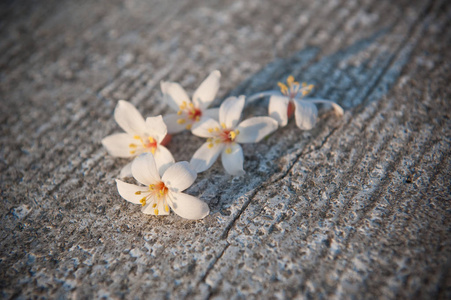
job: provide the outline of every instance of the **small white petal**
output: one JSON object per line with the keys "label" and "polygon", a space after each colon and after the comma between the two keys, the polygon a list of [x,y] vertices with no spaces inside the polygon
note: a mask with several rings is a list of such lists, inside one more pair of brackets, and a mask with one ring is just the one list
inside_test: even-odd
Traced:
{"label": "small white petal", "polygon": [[196,220],[201,219],[205,217],[209,214],[209,208],[207,204],[199,199],[193,196],[183,193],[179,193],[169,192],[169,204],[176,214],[183,218],[187,219]]}
{"label": "small white petal", "polygon": [[132,164],[132,172],[133,176],[136,180],[142,184],[147,185],[153,184],[159,182],[160,178],[153,155],[149,153],[145,153],[135,158]]}
{"label": "small white petal", "polygon": [[167,133],[167,127],[161,115],[158,116],[154,117],[148,117],[146,120],[146,133],[151,137],[155,138],[159,144],[163,140]]}
{"label": "small white petal", "polygon": [[182,161],[184,162],[178,162],[170,166],[162,176],[162,180],[169,189],[174,192],[181,192],[191,186],[194,182],[197,177],[197,173],[191,166],[188,162]]}
{"label": "small white petal", "polygon": [[223,166],[227,173],[228,173],[234,176],[240,176],[245,174],[245,171],[243,169],[244,156],[243,153],[242,148],[239,144],[235,144],[231,146],[230,147],[231,152],[227,154],[227,146],[226,148],[222,153],[221,157]]}
{"label": "small white petal", "polygon": [[143,209],[141,209],[144,214],[155,215],[157,215],[155,212],[156,208],[158,210],[158,216],[163,215],[167,215],[171,212],[165,210],[164,203],[163,201],[157,201],[157,206],[153,208],[153,204],[156,202],[152,202],[152,198],[151,198],[146,201],[146,205],[141,208]]}
{"label": "small white petal", "polygon": [[161,176],[175,161],[170,151],[165,147],[161,145],[157,145],[159,146],[157,147],[154,155],[155,161],[158,171],[158,172]]}
{"label": "small white petal", "polygon": [[219,108],[214,108],[210,109],[207,109],[202,111],[202,119],[203,117],[207,118],[211,118],[218,121],[219,119]]}
{"label": "small white petal", "polygon": [[212,148],[209,147],[210,143],[207,142],[202,145],[194,154],[190,162],[191,165],[196,172],[199,173],[204,171],[211,167],[212,165],[217,159],[219,155],[222,151],[225,145],[221,144],[214,144]]}
{"label": "small white petal", "polygon": [[205,79],[194,93],[193,96],[193,104],[198,108],[202,110],[208,107],[214,100],[217,93],[219,89],[221,75],[219,71],[215,70]]}
{"label": "small white petal", "polygon": [[287,112],[290,99],[284,96],[275,95],[270,97],[268,110],[269,116],[276,120],[278,122],[279,126],[286,126],[288,122],[288,116]]}
{"label": "small white petal", "polygon": [[315,125],[317,120],[318,111],[316,105],[308,101],[304,101],[299,99],[295,99],[295,116],[296,124],[300,129],[304,130],[308,130],[312,129]]}
{"label": "small white petal", "polygon": [[330,100],[313,98],[303,98],[303,100],[308,101],[314,103],[321,103],[325,104],[332,105],[333,108],[335,112],[338,116],[343,116],[344,112],[343,108],[341,106],[334,102]]}
{"label": "small white petal", "polygon": [[142,116],[134,106],[130,103],[124,100],[120,100],[117,105],[114,112],[114,117],[116,121],[123,130],[132,136],[137,135],[142,135],[145,130],[145,122]]}
{"label": "small white petal", "polygon": [[173,114],[169,114],[163,117],[163,119],[167,126],[167,130],[169,134],[173,134],[181,132],[185,130],[188,123],[179,123],[178,121],[179,119],[183,119],[187,120],[186,116],[182,115]]}
{"label": "small white petal", "polygon": [[126,200],[132,203],[136,204],[140,204],[140,200],[144,197],[143,194],[141,194],[137,195],[136,192],[148,192],[149,188],[145,186],[139,186],[132,184],[126,183],[120,180],[116,179],[117,187],[119,194]]}
{"label": "small white petal", "polygon": [[101,141],[103,145],[111,156],[120,157],[131,157],[136,154],[129,151],[134,150],[128,146],[137,142],[134,138],[127,133],[117,133],[119,134],[114,134],[106,137]]}
{"label": "small white petal", "polygon": [[259,142],[263,138],[275,131],[277,129],[278,125],[277,121],[270,117],[255,117],[245,120],[240,123],[236,129],[239,130],[239,134],[237,136],[235,141],[239,143],[252,143]]}
{"label": "small white petal", "polygon": [[122,178],[128,177],[132,177],[132,173],[131,168],[132,162],[128,163],[121,169],[121,171],[119,177]]}
{"label": "small white petal", "polygon": [[240,120],[245,101],[245,96],[238,97],[228,97],[221,105],[219,111],[219,119],[220,123],[224,123],[228,129],[234,129]]}
{"label": "small white petal", "polygon": [[201,120],[192,128],[192,133],[197,136],[207,138],[212,137],[215,135],[214,130],[214,128],[220,128],[219,122],[210,118],[208,119]]}
{"label": "small white petal", "polygon": [[163,95],[164,101],[171,107],[175,110],[178,111],[183,103],[184,102],[187,104],[191,103],[191,101],[188,96],[184,89],[178,83],[172,82],[166,82],[162,81],[160,84]]}

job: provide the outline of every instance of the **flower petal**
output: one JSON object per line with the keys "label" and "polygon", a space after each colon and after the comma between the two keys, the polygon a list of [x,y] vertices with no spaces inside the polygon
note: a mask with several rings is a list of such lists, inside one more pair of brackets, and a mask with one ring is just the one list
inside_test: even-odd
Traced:
{"label": "flower petal", "polygon": [[219,155],[222,151],[225,145],[221,144],[216,144],[211,148],[209,147],[210,143],[208,142],[202,145],[194,154],[190,162],[191,165],[196,172],[199,173],[204,171],[211,167],[212,165],[217,159]]}
{"label": "flower petal", "polygon": [[286,126],[288,122],[288,114],[287,114],[289,102],[290,101],[288,97],[276,95],[270,97],[268,111],[269,116],[276,120],[278,122],[279,126]]}
{"label": "flower petal", "polygon": [[193,104],[202,110],[208,107],[214,100],[217,93],[219,89],[221,73],[216,69],[215,71],[211,72],[209,76],[205,79],[194,93],[193,96]]}
{"label": "flower petal", "polygon": [[172,82],[166,82],[162,81],[160,84],[161,89],[163,94],[163,98],[166,103],[175,110],[178,111],[183,102],[186,102],[186,104],[191,103],[191,101],[188,96],[184,89],[178,83]]}
{"label": "flower petal", "polygon": [[183,218],[187,219],[196,220],[201,219],[205,217],[209,214],[209,208],[207,204],[196,197],[183,193],[179,193],[169,192],[169,204],[176,214]]}
{"label": "flower petal", "polygon": [[120,195],[126,200],[132,203],[136,204],[140,204],[140,200],[144,197],[143,196],[142,194],[137,195],[136,192],[144,192],[149,191],[149,188],[145,186],[140,186],[123,182],[123,181],[116,179],[117,188]]}
{"label": "flower petal", "polygon": [[156,208],[158,211],[158,216],[163,215],[169,215],[170,212],[165,210],[164,203],[163,201],[157,201],[157,206],[153,208],[153,204],[156,203],[151,200],[153,199],[148,199],[145,206],[142,207],[141,211],[145,214],[153,215],[157,215],[155,212]]}
{"label": "flower petal", "polygon": [[188,162],[184,161],[182,162],[178,162],[169,167],[166,171],[162,177],[162,180],[169,189],[174,192],[180,192],[186,189],[192,185],[197,177],[197,173],[191,166]]}
{"label": "flower petal", "polygon": [[169,114],[163,117],[163,119],[167,126],[167,130],[169,134],[173,134],[181,132],[185,130],[187,124],[183,123],[183,124],[178,123],[179,118],[180,119],[183,119],[183,114],[182,116],[175,114]]}
{"label": "flower petal", "polygon": [[111,156],[120,157],[131,157],[135,155],[130,153],[131,149],[128,145],[135,143],[136,141],[133,137],[126,133],[118,133],[105,137],[101,142]]}
{"label": "flower petal", "polygon": [[333,108],[337,116],[343,116],[344,112],[343,108],[338,104],[330,100],[313,98],[302,98],[306,101],[308,101],[314,103],[322,103],[327,105],[332,105]]}
{"label": "flower petal", "polygon": [[219,120],[221,124],[224,123],[227,129],[231,129],[235,128],[239,121],[240,120],[245,101],[244,95],[239,97],[228,97],[221,105],[219,111]]}
{"label": "flower petal", "polygon": [[259,142],[260,140],[276,130],[278,126],[277,121],[270,117],[254,117],[246,120],[240,123],[236,129],[239,130],[239,134],[236,137],[236,142],[241,143],[252,143]]}
{"label": "flower petal", "polygon": [[244,157],[243,153],[242,148],[239,144],[235,144],[230,147],[231,152],[228,153],[227,148],[222,153],[221,157],[223,166],[227,173],[228,173],[234,176],[240,176],[245,174],[245,171],[243,169]]}
{"label": "flower petal", "polygon": [[197,136],[206,138],[213,137],[214,135],[214,131],[213,133],[214,128],[220,128],[219,122],[210,118],[208,119],[201,120],[192,128],[192,133]]}
{"label": "flower petal", "polygon": [[161,145],[159,145],[156,149],[154,156],[155,160],[156,166],[160,175],[161,176],[175,161],[170,151],[165,147]]}
{"label": "flower petal", "polygon": [[318,114],[318,111],[316,105],[310,102],[298,99],[295,99],[295,116],[296,124],[300,129],[305,130],[309,130],[313,128],[315,126]]}
{"label": "flower petal", "polygon": [[202,114],[201,121],[203,117],[207,118],[211,118],[218,121],[219,119],[219,108],[213,108],[211,109],[207,109],[202,111]]}
{"label": "flower petal", "polygon": [[132,136],[137,135],[142,135],[146,128],[144,119],[135,107],[130,103],[124,100],[120,100],[117,105],[114,112],[114,117],[116,121],[123,130]]}
{"label": "flower petal", "polygon": [[167,133],[167,127],[161,115],[154,117],[148,117],[146,120],[146,133],[150,136],[156,139],[158,143],[162,142]]}
{"label": "flower petal", "polygon": [[122,169],[121,169],[119,177],[122,178],[128,177],[132,177],[132,173],[131,168],[132,162],[127,163]]}
{"label": "flower petal", "polygon": [[142,184],[147,185],[153,184],[160,181],[160,177],[157,169],[156,164],[154,157],[151,153],[145,153],[135,158],[132,164],[132,174],[135,179]]}

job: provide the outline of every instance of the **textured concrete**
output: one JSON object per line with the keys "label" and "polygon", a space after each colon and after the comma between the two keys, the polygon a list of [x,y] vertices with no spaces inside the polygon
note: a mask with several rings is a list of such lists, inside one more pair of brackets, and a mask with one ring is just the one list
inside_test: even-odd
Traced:
{"label": "textured concrete", "polygon": [[[142,298],[248,299],[265,298],[344,298],[359,299],[388,298],[451,299],[451,162],[450,158],[451,128],[451,51],[451,5],[446,1],[307,1],[283,0],[275,2],[251,1],[104,1],[13,1],[0,3],[0,180],[0,294],[2,298]],[[275,87],[290,74],[316,85],[314,96],[335,100],[347,110],[341,119],[322,108],[318,125],[311,131],[299,131],[293,122],[258,144],[244,146],[246,176],[237,179],[225,175],[220,163],[201,175],[188,192],[209,203],[211,215],[200,221],[186,221],[174,214],[159,218],[143,215],[138,207],[120,199],[113,181],[127,160],[109,157],[99,143],[102,137],[120,130],[111,115],[119,98],[132,101],[145,116],[164,114],[170,110],[160,102],[159,80],[179,81],[191,93],[211,70],[223,72],[217,106],[226,95],[250,94]],[[175,136],[168,146],[177,160],[188,160],[203,140],[186,133]],[[246,116],[265,114],[265,100],[246,106]]]}

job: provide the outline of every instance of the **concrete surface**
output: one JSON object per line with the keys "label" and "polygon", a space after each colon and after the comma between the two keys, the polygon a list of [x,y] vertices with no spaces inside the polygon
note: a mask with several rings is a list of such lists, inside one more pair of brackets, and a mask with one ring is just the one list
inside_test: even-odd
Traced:
{"label": "concrete surface", "polygon": [[[448,1],[293,1],[150,1],[130,0],[126,1],[7,1],[0,3],[0,177],[0,297],[7,299],[80,299],[91,298],[294,299],[451,299],[451,216],[450,195],[451,177],[450,142],[451,6]],[[337,118],[328,110],[322,108],[318,125],[311,131],[299,131],[293,121],[261,143],[244,147],[246,176],[237,179],[225,175],[220,163],[201,175],[188,192],[200,197],[210,205],[211,215],[201,221],[186,221],[174,214],[159,218],[143,215],[137,207],[120,198],[113,182],[126,160],[109,157],[99,143],[102,137],[120,130],[111,116],[118,99],[128,99],[146,116],[168,113],[169,108],[160,103],[159,80],[179,81],[191,93],[211,70],[223,72],[217,106],[226,95],[250,94],[271,88],[291,74],[316,86],[313,95],[338,101],[346,110],[343,118]],[[188,160],[203,141],[186,133],[174,137],[169,147],[177,160]],[[265,100],[246,107],[246,116],[265,114]]]}

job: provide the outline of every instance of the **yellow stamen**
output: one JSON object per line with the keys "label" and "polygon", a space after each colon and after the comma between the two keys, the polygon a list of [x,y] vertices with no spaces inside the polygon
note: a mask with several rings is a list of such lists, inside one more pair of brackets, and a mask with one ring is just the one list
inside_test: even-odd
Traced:
{"label": "yellow stamen", "polygon": [[141,140],[141,137],[139,135],[135,135],[134,138],[135,139]]}
{"label": "yellow stamen", "polygon": [[224,129],[226,129],[226,127],[225,123],[221,123],[221,127]]}
{"label": "yellow stamen", "polygon": [[150,186],[149,184],[149,189],[152,190],[154,190],[154,186],[155,187],[152,183]]}
{"label": "yellow stamen", "polygon": [[150,143],[154,143],[155,141],[153,137],[149,137],[148,139]]}
{"label": "yellow stamen", "polygon": [[168,205],[165,205],[165,211],[168,212],[169,212],[169,208]]}
{"label": "yellow stamen", "polygon": [[184,110],[185,109],[187,105],[186,101],[183,101],[181,105],[179,106],[181,110]]}
{"label": "yellow stamen", "polygon": [[209,128],[208,131],[210,133],[212,133],[214,129],[213,128]]}
{"label": "yellow stamen", "polygon": [[189,107],[192,108],[194,107],[193,103],[189,103]]}
{"label": "yellow stamen", "polygon": [[287,83],[289,86],[293,84],[294,80],[294,76],[290,75],[287,79]]}
{"label": "yellow stamen", "polygon": [[135,154],[136,151],[130,151],[130,154]]}
{"label": "yellow stamen", "polygon": [[151,206],[154,208],[156,208],[157,204],[158,203],[155,203]]}
{"label": "yellow stamen", "polygon": [[179,110],[177,113],[177,115],[181,115],[182,114],[182,110]]}
{"label": "yellow stamen", "polygon": [[282,94],[286,94],[288,91],[288,87],[284,84],[280,82],[278,82],[278,85],[280,89]]}
{"label": "yellow stamen", "polygon": [[142,205],[143,206],[147,205],[146,204],[146,198],[142,198],[140,201],[140,202]]}
{"label": "yellow stamen", "polygon": [[302,87],[306,87],[307,85],[306,81],[305,83],[304,81],[302,84]]}
{"label": "yellow stamen", "polygon": [[232,150],[230,147],[225,150],[225,151],[227,154],[231,154]]}
{"label": "yellow stamen", "polygon": [[240,132],[237,128],[235,131],[237,135],[241,133]]}
{"label": "yellow stamen", "polygon": [[213,148],[214,144],[213,143],[209,143],[208,146],[208,148],[211,148],[209,149]]}
{"label": "yellow stamen", "polygon": [[128,147],[132,148],[136,148],[137,146],[137,145],[132,143],[128,145],[130,146]]}
{"label": "yellow stamen", "polygon": [[140,195],[141,193],[141,191],[137,191],[136,193],[135,191],[135,195]]}
{"label": "yellow stamen", "polygon": [[158,216],[159,212],[159,210],[158,209],[154,209],[154,214]]}
{"label": "yellow stamen", "polygon": [[217,132],[220,130],[218,127],[217,128],[216,126],[214,130]]}
{"label": "yellow stamen", "polygon": [[229,136],[232,141],[236,138],[237,134],[233,131],[232,130],[229,134]]}
{"label": "yellow stamen", "polygon": [[193,124],[188,124],[187,126],[186,124],[186,129],[189,130],[191,129],[192,125]]}
{"label": "yellow stamen", "polygon": [[187,121],[184,119],[178,119],[177,122],[179,124],[183,124]]}
{"label": "yellow stamen", "polygon": [[198,122],[200,121],[200,117],[198,116],[196,116],[195,121]]}
{"label": "yellow stamen", "polygon": [[207,142],[211,143],[213,140],[213,138],[207,138]]}
{"label": "yellow stamen", "polygon": [[155,154],[156,150],[157,149],[153,147],[151,148],[150,149],[151,153],[154,154]]}

